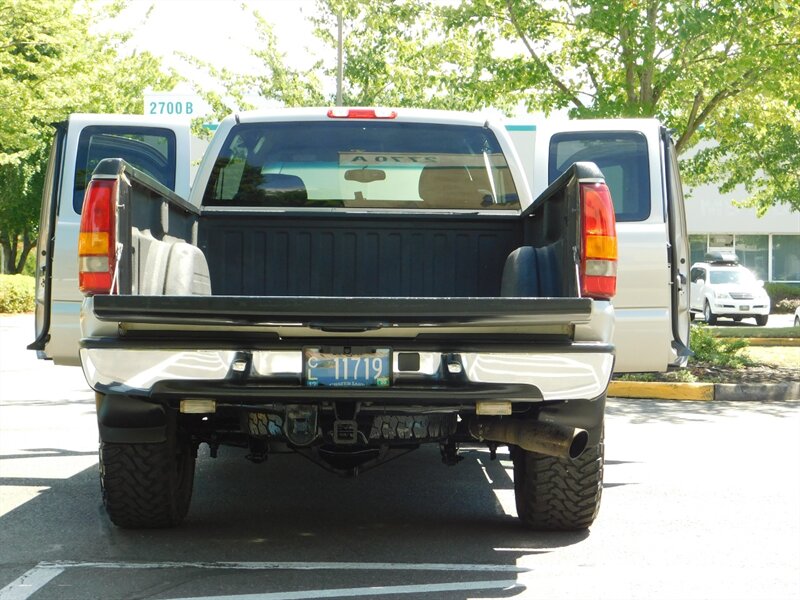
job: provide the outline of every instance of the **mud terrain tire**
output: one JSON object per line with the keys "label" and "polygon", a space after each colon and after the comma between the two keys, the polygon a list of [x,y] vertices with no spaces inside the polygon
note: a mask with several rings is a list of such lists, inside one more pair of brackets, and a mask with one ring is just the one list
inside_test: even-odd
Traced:
{"label": "mud terrain tire", "polygon": [[166,528],[179,524],[187,514],[192,492],[195,462],[194,448],[187,440],[159,443],[131,444],[100,442],[100,471],[103,502],[112,523],[123,528]]}
{"label": "mud terrain tire", "polygon": [[596,446],[589,447],[577,460],[551,457],[513,447],[514,485],[517,510],[520,520],[533,529],[543,531],[571,531],[587,529],[593,522],[599,510],[602,492],[603,464],[603,437]]}

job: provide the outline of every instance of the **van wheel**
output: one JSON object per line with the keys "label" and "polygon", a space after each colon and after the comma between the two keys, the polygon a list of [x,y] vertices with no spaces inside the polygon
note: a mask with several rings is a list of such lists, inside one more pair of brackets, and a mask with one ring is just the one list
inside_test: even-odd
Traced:
{"label": "van wheel", "polygon": [[755,319],[757,326],[764,326],[767,324],[768,320],[768,315],[757,315],[756,314]]}
{"label": "van wheel", "polygon": [[100,471],[103,502],[110,519],[116,525],[123,528],[163,528],[175,526],[184,519],[188,511],[192,492],[195,463],[195,451],[189,438],[158,443],[131,444],[100,442]]}
{"label": "van wheel", "polygon": [[515,498],[518,516],[523,523],[533,529],[543,531],[572,531],[586,529],[593,523],[598,513],[601,501],[604,457],[603,435],[597,445],[590,447],[576,460],[547,456],[524,450],[515,446],[511,448],[513,464]]}
{"label": "van wheel", "polygon": [[704,307],[704,319],[708,325],[715,325],[717,321],[717,317],[712,311],[708,302],[706,300]]}

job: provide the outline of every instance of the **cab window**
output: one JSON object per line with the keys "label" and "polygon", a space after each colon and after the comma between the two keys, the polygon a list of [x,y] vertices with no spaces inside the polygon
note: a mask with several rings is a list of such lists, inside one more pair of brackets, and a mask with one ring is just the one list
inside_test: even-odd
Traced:
{"label": "cab window", "polygon": [[308,121],[240,124],[232,128],[214,166],[203,199],[204,206],[227,207],[248,207],[446,209],[484,210],[501,209],[519,209],[519,197],[505,157],[494,134],[485,127],[393,122],[360,121]]}

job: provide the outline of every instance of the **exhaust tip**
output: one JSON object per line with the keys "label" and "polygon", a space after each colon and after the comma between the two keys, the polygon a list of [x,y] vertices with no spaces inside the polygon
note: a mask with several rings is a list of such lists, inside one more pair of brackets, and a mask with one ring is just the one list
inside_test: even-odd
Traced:
{"label": "exhaust tip", "polygon": [[568,454],[570,459],[574,460],[578,458],[583,454],[587,447],[589,438],[588,431],[579,428],[575,433],[569,447]]}

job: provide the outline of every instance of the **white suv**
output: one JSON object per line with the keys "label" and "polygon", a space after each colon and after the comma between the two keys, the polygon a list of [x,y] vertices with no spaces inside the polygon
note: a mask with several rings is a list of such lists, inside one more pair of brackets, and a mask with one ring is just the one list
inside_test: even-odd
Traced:
{"label": "white suv", "polygon": [[691,268],[691,312],[693,317],[696,313],[701,313],[709,325],[715,324],[718,317],[728,317],[737,322],[752,316],[760,327],[766,325],[770,309],[770,299],[763,286],[763,281],[757,280],[751,271],[739,265],[735,254],[731,253],[714,252],[706,255],[706,262],[695,263]]}

